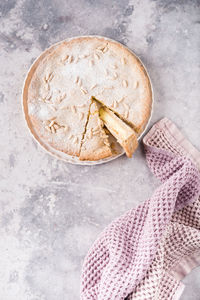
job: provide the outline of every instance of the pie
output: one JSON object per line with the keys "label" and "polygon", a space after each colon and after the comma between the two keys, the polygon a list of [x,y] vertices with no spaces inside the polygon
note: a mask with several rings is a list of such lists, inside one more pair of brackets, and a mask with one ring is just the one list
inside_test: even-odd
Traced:
{"label": "pie", "polygon": [[[25,84],[24,99],[24,109],[29,121],[29,126],[34,134],[52,147],[69,155],[79,157],[80,160],[96,161],[113,155],[113,150],[109,138],[110,134],[114,135],[125,150],[128,156],[131,156],[137,145],[137,137],[144,129],[150,116],[152,103],[152,94],[151,85],[147,73],[139,60],[132,52],[122,45],[114,41],[99,37],[78,37],[60,43],[46,51],[36,62],[29,73],[29,82]],[[103,105],[103,112],[107,112],[111,119],[122,128],[123,133],[120,137],[121,130],[117,135],[113,133],[114,129],[109,126],[109,121],[101,120],[100,112]],[[105,130],[104,123],[109,131]]]}

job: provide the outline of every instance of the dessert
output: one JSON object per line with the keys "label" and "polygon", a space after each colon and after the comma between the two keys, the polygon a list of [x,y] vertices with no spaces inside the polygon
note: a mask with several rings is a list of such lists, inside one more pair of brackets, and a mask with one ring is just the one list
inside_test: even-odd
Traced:
{"label": "dessert", "polygon": [[99,113],[102,120],[107,128],[111,133],[117,140],[119,143],[124,149],[126,153],[127,157],[131,158],[138,145],[137,138],[137,136],[133,129],[124,122],[112,112],[112,111],[105,107],[101,107]]}
{"label": "dessert", "polygon": [[79,159],[82,160],[97,160],[108,157],[112,155],[112,151],[108,140],[108,136],[106,134],[104,129],[103,128],[103,123],[100,118],[99,115],[99,111],[98,104],[93,101],[90,107],[90,110],[89,117],[81,148]]}
{"label": "dessert", "polygon": [[[152,95],[150,82],[147,73],[139,60],[129,50],[119,43],[99,37],[94,37],[80,37],[59,43],[46,51],[36,62],[29,73],[24,92],[24,109],[29,128],[36,138],[45,142],[55,149],[63,152],[69,155],[78,157],[82,160],[99,160],[113,155],[109,141],[105,133],[102,125],[95,131],[99,118],[99,112],[93,114],[92,110],[97,111],[98,105],[93,99],[96,99],[101,102],[103,106],[108,108],[114,112],[117,116],[132,128],[139,135],[145,127],[150,116],[152,103]],[[133,135],[132,138],[132,145],[127,138],[121,140],[118,135],[119,141],[126,151],[129,157],[134,149]],[[93,131],[99,133],[89,140],[89,132]]]}

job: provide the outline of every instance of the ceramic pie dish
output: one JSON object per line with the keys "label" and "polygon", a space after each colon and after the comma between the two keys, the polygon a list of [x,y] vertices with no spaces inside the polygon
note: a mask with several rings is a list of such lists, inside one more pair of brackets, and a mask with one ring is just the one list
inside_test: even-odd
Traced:
{"label": "ceramic pie dish", "polygon": [[94,164],[106,162],[118,157],[124,153],[123,149],[105,128],[98,111],[98,105],[95,100],[104,105],[135,130],[138,139],[143,132],[150,118],[152,109],[152,89],[149,77],[141,62],[128,48],[117,42],[103,37],[91,36],[86,36],[68,39],[54,45],[45,51],[41,55],[32,65],[26,78],[23,90],[23,108],[26,122],[33,136],[48,152],[65,161],[80,164]]}

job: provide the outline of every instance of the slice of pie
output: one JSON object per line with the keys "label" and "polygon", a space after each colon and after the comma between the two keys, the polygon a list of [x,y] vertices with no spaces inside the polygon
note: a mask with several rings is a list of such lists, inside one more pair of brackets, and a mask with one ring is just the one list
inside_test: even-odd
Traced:
{"label": "slice of pie", "polygon": [[105,125],[112,134],[117,140],[119,143],[124,149],[128,157],[131,158],[138,145],[137,138],[137,136],[132,128],[129,126],[113,113],[112,111],[105,107],[101,107],[103,108],[100,108],[100,117],[103,121]]}
{"label": "slice of pie", "polygon": [[92,161],[97,160],[108,157],[112,155],[112,151],[108,140],[108,136],[106,134],[104,129],[103,128],[103,123],[100,118],[99,115],[99,109],[96,103],[94,102],[93,101],[90,107],[90,112],[88,121],[81,148],[79,159],[82,160],[87,160]]}
{"label": "slice of pie", "polygon": [[[142,132],[150,116],[152,103],[152,94],[150,82],[146,72],[140,61],[136,58],[134,54],[121,44],[104,38],[91,36],[74,38],[55,45],[43,53],[33,65],[26,79],[23,96],[24,111],[28,125],[35,138],[43,144],[48,144],[55,149],[63,152],[72,156],[76,156],[82,159],[91,158],[94,151],[94,144],[90,140],[86,139],[85,134],[92,121],[91,120],[90,112],[91,98],[100,99],[101,103],[113,111],[123,120],[138,133]],[[110,151],[109,153],[108,147],[95,152],[96,160],[115,155]],[[87,150],[87,155],[83,153]]]}

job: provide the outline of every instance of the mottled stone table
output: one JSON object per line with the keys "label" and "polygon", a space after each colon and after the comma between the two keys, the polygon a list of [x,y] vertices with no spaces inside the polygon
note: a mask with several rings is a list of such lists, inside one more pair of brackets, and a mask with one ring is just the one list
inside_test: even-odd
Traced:
{"label": "mottled stone table", "polygon": [[[156,1],[150,0],[131,1],[125,0],[112,1],[100,0],[61,0],[57,1],[49,0],[34,1],[30,0],[1,0],[0,5],[0,124],[0,150],[0,182],[1,188],[0,213],[0,299],[5,300],[79,300],[79,279],[82,261],[88,249],[99,233],[109,222],[130,208],[137,205],[151,195],[158,182],[151,174],[145,162],[142,147],[138,149],[133,159],[128,159],[124,156],[108,164],[94,167],[72,165],[56,160],[42,150],[30,136],[24,122],[20,103],[21,91],[25,75],[30,65],[40,52],[53,43],[71,36],[93,34],[108,36],[124,43],[134,50],[148,68],[153,84],[155,96],[154,112],[151,124],[164,116],[170,117],[200,150],[200,55],[199,51],[200,41],[200,0],[160,0]],[[200,300],[200,269],[196,269],[184,279],[186,287],[181,300]]]}

